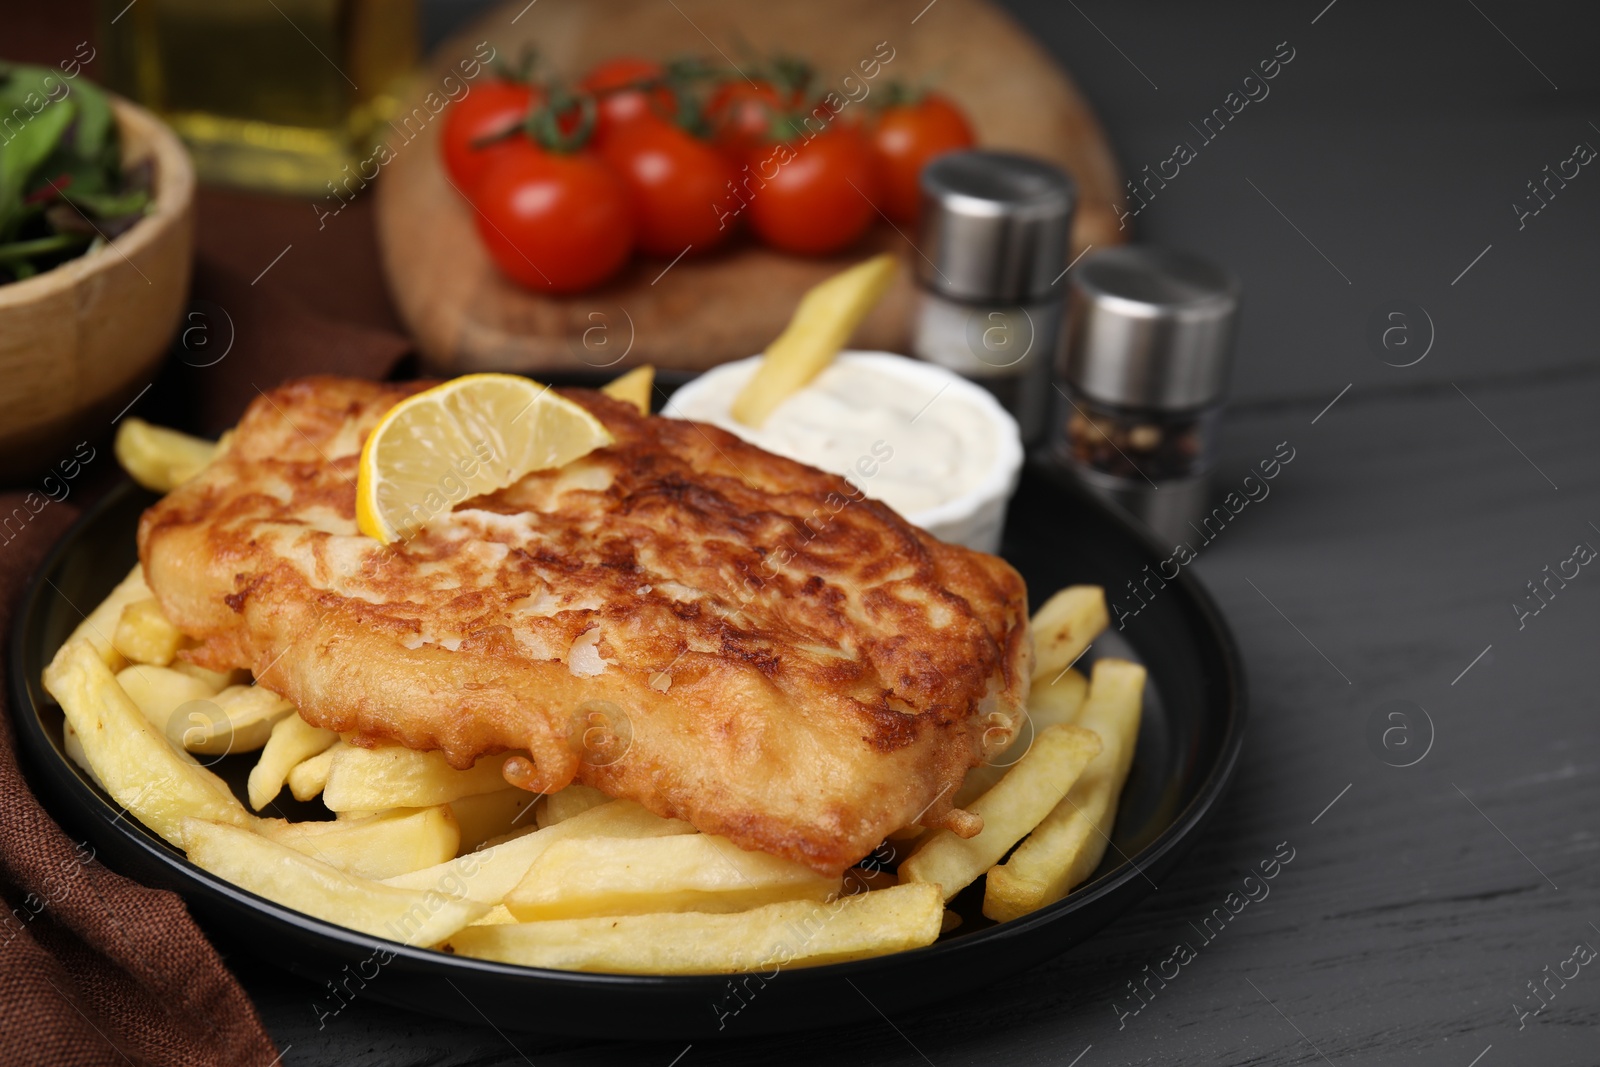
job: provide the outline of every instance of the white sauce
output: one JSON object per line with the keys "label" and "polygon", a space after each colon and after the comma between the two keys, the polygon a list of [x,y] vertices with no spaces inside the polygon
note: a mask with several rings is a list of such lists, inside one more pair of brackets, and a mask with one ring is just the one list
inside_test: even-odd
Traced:
{"label": "white sauce", "polygon": [[938,369],[920,362],[896,374],[898,357],[851,355],[836,360],[803,389],[783,402],[759,428],[746,427],[731,416],[732,402],[755,371],[758,362],[750,359],[711,370],[675,396],[667,414],[717,425],[767,450],[845,477],[863,492],[910,518],[975,490],[994,469],[999,458],[1001,430],[994,417],[974,403],[965,390],[929,371]]}

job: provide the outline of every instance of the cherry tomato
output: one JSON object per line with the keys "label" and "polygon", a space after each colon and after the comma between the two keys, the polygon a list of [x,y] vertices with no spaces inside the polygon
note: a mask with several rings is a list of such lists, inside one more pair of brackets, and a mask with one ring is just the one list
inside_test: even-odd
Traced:
{"label": "cherry tomato", "polygon": [[482,147],[474,147],[476,142],[504,133],[524,121],[534,103],[535,92],[529,85],[497,79],[478,86],[448,109],[441,135],[441,144],[445,166],[451,179],[461,191],[470,194],[492,162],[504,154],[514,138],[495,141]]}
{"label": "cherry tomato", "polygon": [[778,89],[768,81],[725,81],[713,93],[706,107],[706,118],[716,144],[740,157],[770,140],[775,118],[784,111],[785,103]]}
{"label": "cherry tomato", "polygon": [[599,148],[600,156],[628,185],[634,207],[638,247],[649,256],[675,257],[689,248],[698,254],[723,242],[734,230],[739,204],[728,187],[737,175],[733,164],[719,151],[666,121],[636,121],[614,132]]}
{"label": "cherry tomato", "polygon": [[821,255],[840,251],[861,238],[877,215],[874,203],[878,195],[878,182],[868,143],[856,128],[836,122],[814,137],[759,149],[751,155],[749,176],[741,180],[749,190],[744,213],[761,241],[784,252]]}
{"label": "cherry tomato", "polygon": [[891,219],[899,223],[914,223],[920,212],[920,175],[925,164],[938,155],[971,147],[975,142],[973,131],[961,110],[945,96],[929,93],[916,102],[892,105],[882,112],[871,132],[872,147],[882,189],[880,205]]}
{"label": "cherry tomato", "polygon": [[487,250],[502,271],[527,288],[562,293],[576,292],[596,285],[614,275],[627,261],[634,243],[634,224],[628,189],[621,179],[592,155],[552,153],[520,139],[486,171],[473,198],[478,229]]}
{"label": "cherry tomato", "polygon": [[661,78],[666,72],[661,64],[640,58],[623,56],[604,61],[590,70],[579,83],[580,88],[596,94],[598,105],[594,137],[598,144],[617,130],[643,118],[656,117],[673,117],[676,113],[676,101],[671,91],[662,84],[649,89],[636,87],[638,83]]}

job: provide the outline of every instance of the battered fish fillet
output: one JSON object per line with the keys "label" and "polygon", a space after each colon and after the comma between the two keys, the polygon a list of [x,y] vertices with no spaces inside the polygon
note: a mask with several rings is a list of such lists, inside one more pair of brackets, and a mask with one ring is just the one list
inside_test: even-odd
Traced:
{"label": "battered fish fillet", "polygon": [[515,785],[546,792],[578,780],[734,842],[833,874],[863,858],[893,830],[915,822],[975,829],[949,799],[979,757],[983,732],[1019,724],[1031,669],[1024,582],[1003,560],[935,540],[839,478],[768,453],[708,425],[638,414],[632,406],[583,389],[562,392],[604,421],[616,443],[559,470],[532,474],[507,490],[462,502],[410,541],[386,547],[358,533],[354,512],[361,442],[390,405],[432,383],[384,384],[324,377],[296,381],[256,400],[222,458],[144,513],[138,543],[147,581],[168,617],[200,642],[186,657],[209,668],[248,667],[317,725],[352,735],[353,743],[440,750],[458,768],[489,752],[524,751],[504,772]]}

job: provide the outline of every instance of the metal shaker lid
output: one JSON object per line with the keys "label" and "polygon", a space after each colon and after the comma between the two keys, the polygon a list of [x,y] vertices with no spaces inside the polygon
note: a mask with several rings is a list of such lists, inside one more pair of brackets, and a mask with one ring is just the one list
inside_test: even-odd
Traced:
{"label": "metal shaker lid", "polygon": [[921,173],[922,209],[918,265],[920,281],[930,289],[956,299],[977,302],[1022,302],[1048,295],[1065,266],[1077,188],[1066,173],[1044,160],[1007,152],[976,150],[945,154],[928,163]]}
{"label": "metal shaker lid", "polygon": [[1229,272],[1199,257],[1159,248],[1124,246],[1087,256],[1074,272],[1070,287],[1071,319],[1065,374],[1068,382],[1089,397],[1108,404],[1172,410],[1201,407],[1219,400],[1226,389],[1240,294],[1239,282]]}

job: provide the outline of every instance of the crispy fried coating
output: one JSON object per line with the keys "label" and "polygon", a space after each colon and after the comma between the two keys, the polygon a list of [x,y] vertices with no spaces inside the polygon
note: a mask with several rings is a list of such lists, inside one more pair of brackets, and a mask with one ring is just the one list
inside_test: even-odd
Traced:
{"label": "crispy fried coating", "polygon": [[631,406],[585,390],[562,390],[606,423],[616,443],[558,470],[531,474],[504,491],[459,502],[411,540],[386,547],[358,533],[354,513],[359,448],[389,406],[431,383],[386,384],[322,377],[288,383],[252,404],[223,458],[145,512],[138,541],[148,583],[171,620],[200,643],[184,654],[208,668],[246,667],[297,704],[307,721],[352,735],[355,742],[440,750],[458,767],[485,753],[520,750],[506,777],[526,789],[557,790],[575,779],[732,841],[831,873],[850,867],[902,825],[943,823],[963,774],[980,759],[983,733],[1019,721],[1030,675],[1025,590],[1019,575],[1000,559],[935,540],[839,478],[762,451],[713,426],[640,414]]}

